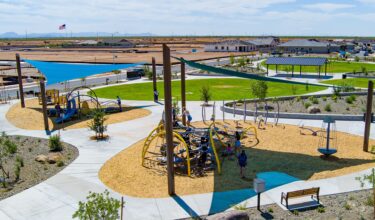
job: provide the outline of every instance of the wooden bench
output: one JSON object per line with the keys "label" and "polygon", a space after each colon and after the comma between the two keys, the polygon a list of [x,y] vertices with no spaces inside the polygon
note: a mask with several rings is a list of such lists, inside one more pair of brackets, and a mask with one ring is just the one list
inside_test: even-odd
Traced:
{"label": "wooden bench", "polygon": [[[311,196],[311,199],[313,199],[313,203],[299,207],[297,208],[299,209],[317,207],[315,206],[320,206],[319,199],[319,194],[320,188],[319,187],[308,189],[294,191],[285,193],[283,192],[281,195],[281,204],[283,204],[284,199],[285,201],[286,209],[293,210],[289,208],[289,199],[298,198],[302,197]],[[316,200],[314,200],[314,195],[316,198]]]}

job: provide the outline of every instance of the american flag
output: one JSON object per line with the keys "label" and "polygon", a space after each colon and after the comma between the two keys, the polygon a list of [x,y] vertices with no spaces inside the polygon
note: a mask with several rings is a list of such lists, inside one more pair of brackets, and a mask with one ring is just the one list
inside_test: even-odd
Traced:
{"label": "american flag", "polygon": [[66,24],[61,25],[59,26],[59,30],[63,30],[66,29]]}

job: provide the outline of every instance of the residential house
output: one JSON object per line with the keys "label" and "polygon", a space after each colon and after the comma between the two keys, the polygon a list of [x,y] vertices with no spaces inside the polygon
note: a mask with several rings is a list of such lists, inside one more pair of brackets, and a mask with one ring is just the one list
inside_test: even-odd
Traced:
{"label": "residential house", "polygon": [[322,42],[312,39],[297,39],[295,40],[291,40],[287,42],[281,44],[277,46],[282,52],[289,53],[316,53],[321,54],[335,52],[339,52],[340,50],[340,46],[336,44],[328,42]]}
{"label": "residential house", "polygon": [[226,41],[211,43],[205,45],[204,50],[206,52],[248,52],[255,51],[256,49],[256,45],[252,43],[240,40],[226,40]]}

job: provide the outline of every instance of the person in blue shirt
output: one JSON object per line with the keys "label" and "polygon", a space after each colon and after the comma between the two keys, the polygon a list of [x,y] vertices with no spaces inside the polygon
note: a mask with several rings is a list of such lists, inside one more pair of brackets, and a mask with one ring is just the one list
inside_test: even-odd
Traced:
{"label": "person in blue shirt", "polygon": [[243,149],[241,153],[238,157],[238,164],[240,167],[240,174],[241,178],[245,178],[244,171],[245,173],[245,168],[247,165],[247,156],[244,150]]}

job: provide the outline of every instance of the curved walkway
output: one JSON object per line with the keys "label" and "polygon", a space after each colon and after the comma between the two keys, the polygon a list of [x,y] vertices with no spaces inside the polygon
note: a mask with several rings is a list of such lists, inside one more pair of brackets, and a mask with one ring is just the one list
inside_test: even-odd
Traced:
{"label": "curved walkway", "polygon": [[[108,188],[98,179],[98,171],[105,162],[120,151],[147,136],[161,118],[163,106],[152,102],[144,101],[124,101],[125,104],[144,107],[152,111],[151,115],[138,119],[108,126],[108,133],[111,137],[108,141],[102,142],[91,141],[88,137],[93,134],[86,129],[80,129],[61,131],[62,140],[76,146],[79,150],[79,157],[62,171],[49,179],[33,187],[4,200],[0,201],[0,219],[70,219],[73,213],[78,208],[78,202],[84,200],[89,191],[102,192]],[[123,196],[126,202],[124,212],[125,219],[174,219],[206,214],[230,209],[232,205],[243,202],[249,207],[256,206],[256,197],[251,189],[226,192],[201,194],[169,198],[151,199],[145,199]],[[300,189],[313,186],[320,186],[322,195],[346,192],[361,189],[359,182],[354,178],[364,173],[370,173],[368,170],[357,173],[335,178],[313,181],[297,181],[269,190],[262,195],[262,204],[279,203],[281,192]],[[23,135],[47,138],[45,131],[28,131],[16,128],[6,120],[5,114],[11,105],[0,105],[0,131],[4,131],[11,135]],[[337,122],[337,130],[359,135],[363,134],[364,122]],[[200,102],[188,102],[187,106],[193,116],[193,120],[201,120],[201,111]],[[305,125],[321,127],[321,121],[304,121]],[[298,125],[301,120],[280,120],[281,123],[293,124]],[[219,108],[222,103],[217,102],[216,114],[219,121],[222,116]],[[225,115],[226,119],[236,119],[241,120],[242,116]],[[119,194],[111,191],[112,196],[120,198]],[[371,137],[375,139],[375,128],[371,133]],[[212,110],[207,109],[208,116]]]}

